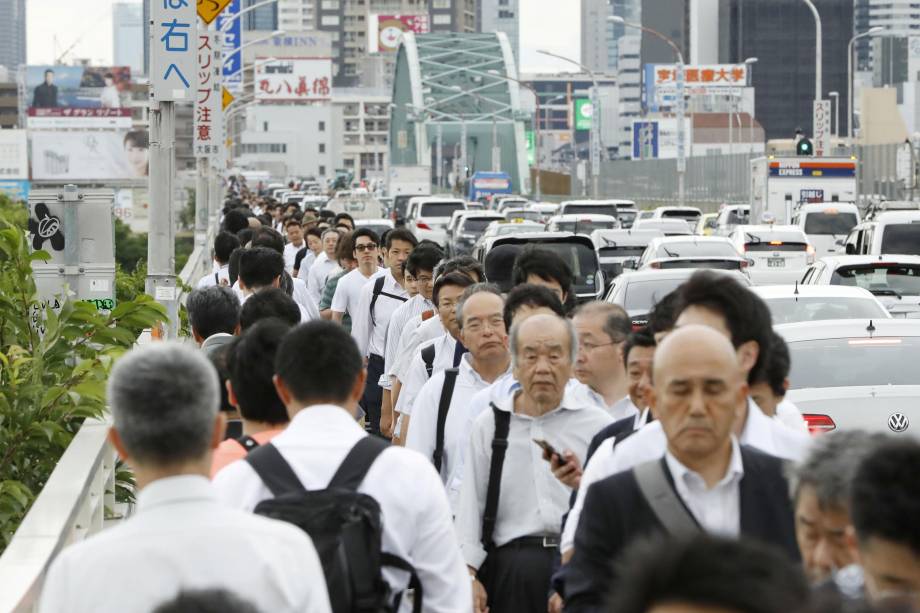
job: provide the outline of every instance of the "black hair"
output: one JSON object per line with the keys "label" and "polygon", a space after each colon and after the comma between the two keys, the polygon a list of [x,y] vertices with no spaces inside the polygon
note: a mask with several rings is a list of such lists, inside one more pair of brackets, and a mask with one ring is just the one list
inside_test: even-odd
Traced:
{"label": "black hair", "polygon": [[234,343],[228,343],[218,346],[208,353],[207,357],[214,367],[218,375],[220,391],[220,411],[232,412],[236,409],[229,402],[229,397],[226,386],[226,383],[229,379],[228,361],[229,355]]}
{"label": "black hair", "polygon": [[526,283],[515,287],[506,296],[503,313],[506,329],[510,330],[512,326],[514,315],[523,305],[533,308],[545,307],[550,309],[560,317],[565,317],[565,310],[557,295],[546,287]]}
{"label": "black hair", "polygon": [[295,258],[293,269],[299,271],[302,263],[303,259],[307,256],[308,252],[312,253],[309,248],[305,246],[296,253]]}
{"label": "black hair", "polygon": [[352,232],[352,230],[348,225],[340,223],[336,223],[334,227],[335,229],[344,231],[350,233]]}
{"label": "black hair", "polygon": [[174,597],[156,607],[152,613],[259,613],[259,608],[226,589],[215,589],[187,590],[181,591]]}
{"label": "black hair", "polygon": [[850,503],[852,521],[859,541],[864,543],[873,537],[907,547],[916,556],[920,556],[920,525],[916,522],[920,514],[920,481],[917,477],[920,472],[920,443],[911,438],[900,438],[890,440],[869,454],[857,471],[852,486],[852,495]]}
{"label": "black hair", "polygon": [[670,292],[653,305],[648,317],[647,327],[649,332],[653,335],[663,332],[669,332],[674,329],[678,313],[677,308],[680,298],[679,288]]}
{"label": "black hair", "polygon": [[567,313],[572,311],[576,305],[573,286],[574,278],[571,268],[559,255],[549,250],[530,245],[521,250],[515,259],[512,274],[512,285],[526,284],[529,276],[534,275],[545,281],[554,281],[559,283],[566,297],[564,305]]}
{"label": "black hair", "polygon": [[247,247],[252,240],[255,234],[255,229],[248,226],[238,232],[237,236],[240,242],[240,247]]}
{"label": "black hair", "polygon": [[276,425],[286,424],[289,420],[286,408],[278,396],[273,383],[275,356],[284,336],[293,326],[289,323],[277,318],[269,318],[259,321],[234,342],[234,346],[229,355],[228,364],[231,384],[241,415],[244,419]]}
{"label": "black hair", "polygon": [[316,226],[313,226],[305,231],[305,236],[313,236],[317,238],[322,238],[323,231]]}
{"label": "black hair", "polygon": [[149,142],[147,130],[134,130],[126,133],[126,134],[123,140],[123,145],[131,144],[142,149],[149,149]]}
{"label": "black hair", "polygon": [[344,219],[350,221],[352,226],[356,225],[355,224],[354,219],[350,214],[342,212],[335,215],[333,222],[335,224]]}
{"label": "black hair", "polygon": [[433,272],[436,278],[451,272],[459,272],[472,278],[475,274],[474,282],[484,282],[487,280],[485,272],[480,262],[470,256],[458,256],[441,262]]}
{"label": "black hair", "polygon": [[52,69],[49,68],[44,71],[44,75],[51,74],[55,74],[53,69]]}
{"label": "black hair", "polygon": [[284,221],[284,227],[286,230],[288,226],[293,224],[302,227],[301,217],[299,219],[296,215],[292,215]]}
{"label": "black hair", "polygon": [[222,264],[227,264],[233,251],[240,247],[239,239],[231,233],[224,231],[220,231],[214,240],[214,255],[216,260]]}
{"label": "black hair", "polygon": [[280,254],[284,254],[284,240],[280,233],[272,228],[263,227],[254,231],[251,247],[264,247],[276,251]]}
{"label": "black hair", "polygon": [[249,297],[242,307],[240,317],[240,329],[245,331],[260,321],[269,318],[280,319],[291,327],[300,323],[301,319],[300,309],[294,299],[281,288],[266,288]]}
{"label": "black hair", "polygon": [[237,234],[242,230],[249,227],[248,216],[241,210],[231,208],[230,210],[226,212],[222,221],[222,229],[233,234]]}
{"label": "black hair", "polygon": [[788,347],[783,337],[772,331],[771,338],[771,348],[761,371],[751,383],[767,383],[775,396],[782,397],[786,395],[785,382],[791,368],[791,360]]}
{"label": "black hair", "polygon": [[242,252],[239,261],[239,278],[248,290],[253,290],[270,286],[276,278],[280,277],[284,271],[284,259],[280,252],[264,247],[253,247]]}
{"label": "black hair", "polygon": [[434,271],[440,261],[443,257],[443,253],[439,247],[428,244],[422,244],[420,243],[411,253],[405,262],[406,270],[416,278],[421,271]]}
{"label": "black hair", "polygon": [[395,228],[397,229],[388,230],[385,235],[384,241],[386,250],[391,249],[393,241],[402,241],[410,244],[414,249],[418,244],[418,240],[412,232],[405,228]]}
{"label": "black hair", "polygon": [[451,272],[438,277],[434,284],[432,299],[435,305],[438,305],[440,292],[444,287],[451,286],[466,288],[474,284],[476,282],[468,276],[459,272]]}
{"label": "black hair", "polygon": [[192,328],[201,338],[205,339],[217,333],[233,334],[239,324],[240,310],[240,302],[235,292],[230,288],[218,285],[192,291],[187,298],[186,305],[189,321]]}
{"label": "black hair", "polygon": [[634,542],[616,563],[616,579],[609,593],[608,613],[644,613],[663,603],[691,605],[703,608],[750,613],[796,613],[807,609],[810,602],[811,591],[801,568],[774,546],[749,540],[740,540],[699,534],[688,538],[656,538]]}
{"label": "black hair", "polygon": [[297,401],[309,404],[315,404],[324,402],[341,404],[347,401],[363,369],[363,359],[350,333],[340,325],[327,321],[312,321],[295,328],[287,334],[280,347],[275,360],[275,371]]}
{"label": "black hair", "polygon": [[757,342],[759,349],[757,359],[748,376],[748,382],[757,381],[771,351],[772,331],[772,318],[766,303],[758,296],[729,276],[706,270],[695,272],[679,289],[680,299],[676,310],[678,318],[682,311],[691,306],[698,306],[709,310],[723,317],[727,328],[730,332],[732,345],[736,348],[749,341]]}
{"label": "black hair", "polygon": [[239,275],[239,260],[242,253],[245,249],[242,247],[238,247],[232,251],[228,261],[228,270],[229,282],[232,287],[235,284]]}
{"label": "black hair", "polygon": [[336,260],[346,260],[353,261],[355,258],[354,253],[354,241],[350,232],[341,235],[336,246]]}
{"label": "black hair", "polygon": [[629,354],[634,347],[653,348],[657,346],[653,333],[646,326],[633,332],[629,335],[624,343],[622,350],[624,363],[628,362]]}
{"label": "black hair", "polygon": [[366,237],[371,239],[374,244],[380,247],[380,242],[379,237],[374,231],[369,228],[365,227],[358,227],[352,234],[353,245],[357,245],[357,239],[361,237]]}

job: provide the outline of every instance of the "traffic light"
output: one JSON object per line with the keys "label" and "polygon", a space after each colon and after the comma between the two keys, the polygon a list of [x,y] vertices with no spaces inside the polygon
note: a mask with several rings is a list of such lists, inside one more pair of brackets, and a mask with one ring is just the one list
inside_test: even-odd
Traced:
{"label": "traffic light", "polygon": [[814,155],[814,149],[812,143],[808,138],[803,137],[796,143],[796,156],[810,156]]}

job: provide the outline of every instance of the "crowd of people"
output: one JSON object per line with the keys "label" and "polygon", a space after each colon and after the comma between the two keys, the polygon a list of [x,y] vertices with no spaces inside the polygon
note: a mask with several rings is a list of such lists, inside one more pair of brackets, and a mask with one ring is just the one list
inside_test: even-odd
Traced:
{"label": "crowd of people", "polygon": [[191,342],[156,343],[136,348],[117,361],[110,375],[111,443],[137,477],[137,506],[129,519],[61,552],[46,574],[41,611],[198,612],[360,611],[672,613],[706,611],[750,613],[911,610],[920,605],[920,442],[852,430],[811,437],[801,415],[785,395],[791,359],[763,301],[731,278],[702,270],[657,303],[646,326],[636,329],[623,308],[604,302],[576,304],[569,265],[553,252],[524,248],[513,263],[514,288],[505,294],[489,282],[480,263],[468,257],[446,258],[441,247],[398,227],[378,236],[349,217],[250,196],[228,202],[214,245],[214,269],[187,298]]}

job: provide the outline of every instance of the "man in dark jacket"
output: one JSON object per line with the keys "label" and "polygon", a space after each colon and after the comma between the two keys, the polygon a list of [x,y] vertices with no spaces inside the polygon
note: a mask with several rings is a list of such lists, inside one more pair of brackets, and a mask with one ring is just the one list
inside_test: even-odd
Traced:
{"label": "man in dark jacket", "polygon": [[667,436],[668,448],[663,457],[611,476],[590,486],[575,537],[575,555],[564,569],[566,611],[599,611],[603,605],[603,594],[617,582],[610,565],[636,537],[663,533],[673,536],[685,536],[700,532],[732,537],[743,536],[770,543],[787,551],[794,560],[798,557],[794,534],[793,517],[781,460],[740,444],[732,434],[738,408],[749,392],[734,349],[725,336],[708,327],[690,325],[669,334],[654,353],[653,386],[648,393],[649,403]]}
{"label": "man in dark jacket", "polygon": [[34,89],[32,106],[35,108],[54,108],[58,106],[58,90],[57,86],[53,84],[54,76],[54,71],[48,68],[44,73],[44,81]]}

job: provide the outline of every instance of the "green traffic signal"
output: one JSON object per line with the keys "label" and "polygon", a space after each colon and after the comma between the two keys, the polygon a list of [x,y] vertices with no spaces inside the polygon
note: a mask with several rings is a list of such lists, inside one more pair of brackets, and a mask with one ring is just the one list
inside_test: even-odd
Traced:
{"label": "green traffic signal", "polygon": [[814,154],[813,146],[811,141],[806,138],[801,138],[798,142],[796,146],[796,154],[799,156],[810,156]]}

